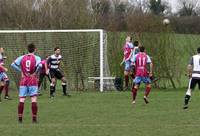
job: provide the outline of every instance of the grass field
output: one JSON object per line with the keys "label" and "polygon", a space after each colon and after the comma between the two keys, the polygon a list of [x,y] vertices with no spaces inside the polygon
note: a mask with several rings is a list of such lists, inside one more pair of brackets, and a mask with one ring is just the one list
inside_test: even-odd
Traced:
{"label": "grass field", "polygon": [[131,106],[131,97],[130,92],[107,92],[103,93],[95,92],[73,92],[71,98],[64,97],[57,93],[55,99],[49,99],[47,93],[39,98],[39,124],[31,124],[31,116],[30,99],[27,100],[25,105],[24,120],[23,124],[18,124],[17,119],[17,100],[16,93],[12,92],[13,100],[9,101],[3,101],[0,105],[0,136],[42,136],[46,135],[51,136],[134,136],[189,136],[199,136],[200,122],[200,96],[198,91],[194,91],[190,106],[188,110],[182,110],[183,99],[185,92],[184,88],[179,90],[153,90],[150,96],[150,104],[145,105],[142,98],[143,94],[141,90],[140,91],[137,98],[137,102],[135,106]]}

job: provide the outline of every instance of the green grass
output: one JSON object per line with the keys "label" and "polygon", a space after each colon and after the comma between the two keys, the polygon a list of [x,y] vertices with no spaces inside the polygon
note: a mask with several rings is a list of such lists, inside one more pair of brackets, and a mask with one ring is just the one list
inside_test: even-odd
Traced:
{"label": "green grass", "polygon": [[200,112],[199,106],[200,100],[199,101],[200,96],[198,91],[194,91],[190,106],[188,110],[183,110],[182,107],[185,89],[178,90],[153,90],[150,96],[150,104],[145,105],[142,98],[143,94],[141,90],[138,95],[136,104],[133,108],[131,104],[131,96],[130,92],[107,92],[103,93],[95,92],[72,92],[72,98],[62,97],[60,93],[56,94],[56,98],[52,100],[48,98],[47,93],[39,98],[39,124],[31,124],[31,118],[30,99],[27,99],[25,106],[24,119],[24,124],[18,124],[17,119],[17,93],[12,92],[13,100],[9,101],[3,101],[0,105],[0,132],[1,136],[42,136],[46,135],[51,136],[102,136],[155,136],[199,136],[200,122],[199,116]]}

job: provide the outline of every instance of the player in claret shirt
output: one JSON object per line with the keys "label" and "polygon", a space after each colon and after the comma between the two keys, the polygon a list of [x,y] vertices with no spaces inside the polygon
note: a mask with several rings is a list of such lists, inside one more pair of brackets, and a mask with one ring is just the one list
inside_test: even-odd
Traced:
{"label": "player in claret shirt", "polygon": [[[2,83],[1,87],[0,88],[0,96],[2,92],[4,89],[5,93],[4,99],[11,100],[10,96],[9,95],[9,79],[6,73],[8,70],[5,66],[4,63],[5,58],[6,60],[6,56],[4,56],[4,48],[1,47],[0,50],[0,80]],[[1,97],[0,100],[1,102]]]}
{"label": "player in claret shirt", "polygon": [[49,80],[51,83],[51,80],[49,76],[49,71],[47,63],[48,56],[46,56],[40,63],[42,67],[41,68],[41,69],[39,73],[39,81],[38,86],[39,90],[38,94],[41,95],[42,95],[41,92],[41,86],[42,82],[45,77],[46,76]]}
{"label": "player in claret shirt", "polygon": [[127,36],[125,44],[123,48],[124,58],[123,56],[123,61],[121,62],[121,66],[124,62],[124,73],[125,85],[125,89],[123,90],[128,90],[129,81],[129,77],[131,69],[131,63],[130,59],[131,61],[132,52],[134,48],[134,45],[132,43],[132,37],[128,36]]}
{"label": "player in claret shirt", "polygon": [[[135,63],[135,72],[136,76],[134,80],[134,84],[135,84],[132,89],[132,95],[133,99],[132,104],[135,104],[136,100],[137,90],[138,90],[141,83],[142,82],[146,84],[146,87],[144,96],[144,100],[146,104],[149,103],[148,98],[147,98],[151,90],[151,81],[150,77],[152,77],[152,70],[153,66],[152,62],[150,58],[145,52],[145,49],[143,46],[139,47],[140,51],[138,54],[137,54],[131,59],[132,63]],[[148,65],[150,65],[150,69],[148,72]]]}
{"label": "player in claret shirt", "polygon": [[38,108],[37,104],[38,86],[38,73],[41,67],[40,62],[41,62],[41,58],[40,57],[35,55],[34,53],[36,49],[34,43],[33,45],[32,43],[28,45],[28,51],[29,53],[19,57],[11,64],[12,67],[18,71],[21,72],[21,77],[19,91],[19,96],[18,115],[18,119],[19,123],[22,123],[24,107],[24,103],[27,96],[29,96],[31,97],[32,107],[32,122],[35,123],[37,122],[37,114]]}
{"label": "player in claret shirt", "polygon": [[[1,101],[1,94],[3,90],[6,83],[7,82],[9,82],[9,80],[6,74],[4,73],[7,72],[7,68],[6,68],[2,65],[0,63],[0,80],[4,82],[0,87],[0,103]],[[5,97],[3,98],[10,100],[9,96],[8,99],[5,94]],[[8,95],[7,94],[7,96],[8,96]]]}

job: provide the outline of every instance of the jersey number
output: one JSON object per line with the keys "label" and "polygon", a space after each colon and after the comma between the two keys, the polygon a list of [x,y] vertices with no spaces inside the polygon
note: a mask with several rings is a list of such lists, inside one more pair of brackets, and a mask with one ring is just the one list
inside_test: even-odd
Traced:
{"label": "jersey number", "polygon": [[26,62],[26,71],[30,71],[31,62],[32,61],[28,60]]}
{"label": "jersey number", "polygon": [[144,66],[145,64],[145,62],[146,58],[139,57],[138,60],[139,58],[139,64],[138,62],[139,66]]}

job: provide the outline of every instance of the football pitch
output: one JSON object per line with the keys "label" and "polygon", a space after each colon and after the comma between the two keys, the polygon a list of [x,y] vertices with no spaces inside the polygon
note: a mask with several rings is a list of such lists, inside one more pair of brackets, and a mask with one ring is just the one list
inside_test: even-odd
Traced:
{"label": "football pitch", "polygon": [[39,124],[31,124],[31,114],[30,99],[27,99],[25,104],[24,119],[23,124],[18,124],[17,119],[17,93],[12,91],[13,100],[9,101],[4,100],[0,105],[0,135],[3,136],[73,136],[189,136],[200,136],[200,93],[197,89],[194,93],[191,100],[189,109],[185,110],[182,109],[185,92],[185,89],[173,90],[156,90],[154,88],[150,95],[150,103],[145,106],[143,99],[143,92],[141,89],[138,94],[136,105],[131,104],[131,92],[117,92],[115,91],[102,93],[98,92],[73,92],[71,98],[61,96],[61,91],[57,91],[56,97],[53,99],[48,98],[47,92],[44,92],[44,95],[39,97]]}

